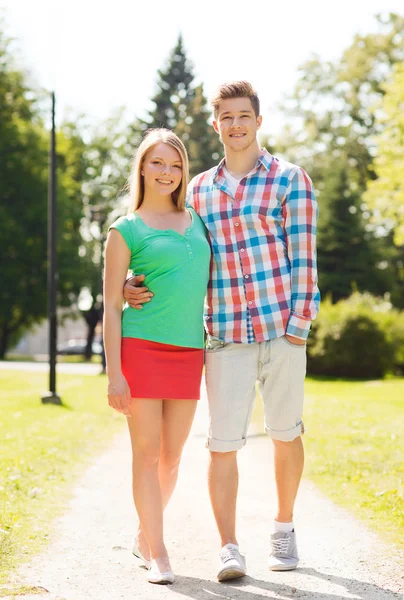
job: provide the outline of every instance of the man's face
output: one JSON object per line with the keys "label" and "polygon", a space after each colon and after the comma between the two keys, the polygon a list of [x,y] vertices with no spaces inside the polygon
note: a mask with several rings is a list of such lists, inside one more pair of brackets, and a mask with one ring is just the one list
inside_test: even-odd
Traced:
{"label": "man's face", "polygon": [[220,103],[218,113],[216,118],[213,122],[214,129],[218,133],[225,148],[235,152],[240,152],[249,148],[256,140],[256,134],[261,125],[262,120],[261,116],[256,117],[250,100],[247,96],[246,98],[235,98],[223,100]]}

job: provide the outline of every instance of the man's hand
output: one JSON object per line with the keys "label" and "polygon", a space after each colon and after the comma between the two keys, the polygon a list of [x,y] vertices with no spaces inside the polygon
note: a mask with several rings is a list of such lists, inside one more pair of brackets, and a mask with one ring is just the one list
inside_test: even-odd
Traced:
{"label": "man's hand", "polygon": [[142,309],[145,302],[149,302],[153,295],[146,286],[142,286],[142,282],[145,280],[145,275],[137,275],[139,276],[134,276],[128,279],[124,285],[123,294],[125,300],[129,305],[131,307],[137,309]]}
{"label": "man's hand", "polygon": [[305,345],[306,341],[306,340],[285,334],[286,339],[292,344],[299,345]]}

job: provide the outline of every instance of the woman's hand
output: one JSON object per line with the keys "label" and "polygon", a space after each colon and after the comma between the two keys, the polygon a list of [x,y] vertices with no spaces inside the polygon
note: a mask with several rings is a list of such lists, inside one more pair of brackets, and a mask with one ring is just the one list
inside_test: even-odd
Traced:
{"label": "woman's hand", "polygon": [[131,394],[129,386],[123,374],[109,379],[108,388],[108,402],[110,406],[119,412],[129,417],[131,416],[130,410],[131,398]]}

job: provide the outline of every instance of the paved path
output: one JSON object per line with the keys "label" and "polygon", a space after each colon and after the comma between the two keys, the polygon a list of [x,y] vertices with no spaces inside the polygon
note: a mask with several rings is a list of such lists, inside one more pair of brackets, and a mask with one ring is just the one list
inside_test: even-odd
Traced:
{"label": "paved path", "polygon": [[144,569],[137,567],[131,553],[131,539],[137,522],[131,500],[130,465],[130,446],[127,434],[117,438],[106,453],[96,461],[79,484],[66,514],[57,523],[56,535],[46,552],[21,571],[21,580],[28,584],[42,586],[49,592],[39,596],[24,596],[25,600],[29,598],[53,600],[148,600],[171,599],[210,600],[233,599],[249,600],[303,598],[314,600],[402,600],[404,588],[403,572],[400,568],[398,555],[344,511],[336,507],[308,482],[304,480],[299,493],[295,520],[302,559],[298,570],[284,573],[270,573],[266,566],[271,517],[274,511],[275,499],[270,443],[264,435],[254,431],[247,445],[240,453],[240,491],[238,511],[238,534],[242,549],[247,557],[249,575],[238,582],[219,584],[216,580],[218,541],[206,486],[207,451],[204,447],[204,434],[206,419],[206,403],[201,401],[192,432],[186,446],[177,489],[166,513],[166,542],[177,578],[173,586],[154,586],[146,582]]}

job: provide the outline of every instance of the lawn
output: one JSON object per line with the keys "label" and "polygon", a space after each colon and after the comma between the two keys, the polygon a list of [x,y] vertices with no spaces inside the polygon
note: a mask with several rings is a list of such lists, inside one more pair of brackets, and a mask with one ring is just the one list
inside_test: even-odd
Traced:
{"label": "lawn", "polygon": [[0,371],[0,576],[0,583],[6,581],[13,569],[42,547],[51,531],[52,520],[65,509],[73,484],[77,478],[91,462],[92,458],[103,449],[117,432],[125,427],[125,418],[108,407],[106,399],[106,380],[104,375],[58,375],[58,393],[62,396],[63,406],[43,405],[40,400],[42,393],[47,390],[48,374],[13,371]]}
{"label": "lawn", "polygon": [[[404,379],[394,379],[368,382],[325,380],[307,378],[306,383],[306,394],[304,419],[306,430],[304,438],[306,454],[305,477],[309,478],[336,503],[350,510],[370,527],[383,536],[387,543],[393,542],[404,550],[404,442]],[[254,419],[262,419],[261,402],[257,402]]]}

